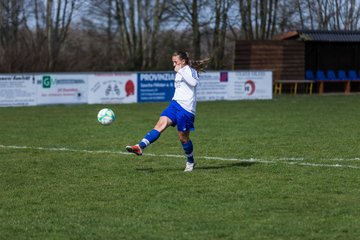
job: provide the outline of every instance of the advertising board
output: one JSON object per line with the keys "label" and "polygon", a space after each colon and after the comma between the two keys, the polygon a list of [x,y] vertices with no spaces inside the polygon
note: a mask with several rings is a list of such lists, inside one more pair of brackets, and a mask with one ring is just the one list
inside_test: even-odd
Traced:
{"label": "advertising board", "polygon": [[87,95],[88,89],[87,82],[88,74],[52,74],[48,73],[50,74],[36,75],[37,91],[37,104],[41,105],[44,104],[78,104],[87,103]]}
{"label": "advertising board", "polygon": [[88,82],[89,80],[88,103],[91,104],[104,104],[127,103],[133,103],[137,101],[137,73],[99,73],[89,75]]}
{"label": "advertising board", "polygon": [[0,75],[0,106],[31,106],[36,105],[36,83],[34,75]]}

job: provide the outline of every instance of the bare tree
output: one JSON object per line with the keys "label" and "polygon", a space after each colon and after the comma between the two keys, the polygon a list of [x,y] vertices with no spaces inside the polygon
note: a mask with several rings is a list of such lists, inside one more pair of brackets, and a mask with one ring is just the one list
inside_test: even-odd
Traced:
{"label": "bare tree", "polygon": [[360,2],[355,0],[351,0],[347,1],[343,0],[335,0],[336,12],[336,28],[338,29],[351,30],[355,30],[359,28],[360,12]]}
{"label": "bare tree", "polygon": [[154,67],[156,64],[156,55],[159,44],[157,44],[158,37],[160,30],[160,26],[166,17],[164,13],[168,6],[167,1],[163,0],[149,1],[151,0],[137,0],[136,2],[133,0],[126,1],[115,0],[116,4],[116,17],[118,30],[119,44],[119,50],[123,57],[128,60],[128,67],[132,69],[145,69]]}
{"label": "bare tree", "polygon": [[[298,14],[300,20],[301,28],[315,29],[324,30],[355,30],[359,28],[360,12],[360,2],[356,0],[318,0],[314,1],[308,0],[297,0],[296,3],[297,14]],[[292,20],[293,24],[296,25],[296,20]]]}
{"label": "bare tree", "polygon": [[185,8],[190,12],[189,13],[191,16],[193,33],[192,38],[192,42],[193,56],[195,59],[199,59],[200,58],[201,50],[201,46],[200,44],[201,40],[199,24],[198,11],[198,0],[193,0],[192,3],[191,7],[191,11],[188,10],[189,9],[185,4]]}
{"label": "bare tree", "polygon": [[252,5],[252,1],[250,0],[239,0],[240,19],[241,23],[241,34],[245,36],[243,37],[246,39],[253,39],[253,33],[252,28],[253,30],[252,23],[251,15]]}
{"label": "bare tree", "polygon": [[46,20],[46,29],[47,43],[48,63],[47,68],[51,70],[54,66],[53,51],[53,27],[52,16],[53,0],[47,0]]}
{"label": "bare tree", "polygon": [[238,0],[239,6],[241,26],[241,32],[245,39],[268,39],[272,37],[276,30],[277,18],[279,7],[279,0]]}
{"label": "bare tree", "polygon": [[[152,8],[152,13],[146,15],[150,15],[150,19],[146,18],[146,25],[150,26],[151,25],[152,27],[146,29],[151,29],[149,35],[148,33],[148,37],[150,37],[150,44],[146,45],[146,49],[148,49],[148,55],[147,66],[148,68],[152,68],[156,67],[158,55],[157,57],[158,47],[159,49],[160,45],[158,42],[159,37],[160,27],[163,21],[165,21],[167,18],[165,11],[167,10],[168,6],[166,2],[166,0],[156,0],[155,4]],[[146,7],[146,9],[150,10],[149,3]],[[149,19],[151,22],[149,25]]]}
{"label": "bare tree", "polygon": [[228,28],[228,13],[231,6],[233,6],[234,2],[233,0],[215,0],[213,9],[215,10],[215,17],[213,34],[213,38],[211,52],[211,64],[213,69],[220,69],[224,67],[225,48],[226,42],[226,36]]}
{"label": "bare tree", "polygon": [[55,70],[56,66],[62,46],[67,38],[70,27],[72,21],[77,0],[58,0],[54,2],[53,0],[47,0],[46,15],[46,31],[48,54],[48,70]]}
{"label": "bare tree", "polygon": [[179,1],[174,1],[174,4],[172,4],[171,13],[176,22],[181,26],[189,26],[191,30],[191,38],[192,58],[199,59],[201,56],[202,49],[201,48],[201,29],[209,24],[213,15],[212,11],[208,9],[209,3],[213,1],[201,0],[183,0]]}
{"label": "bare tree", "polygon": [[[234,41],[238,39],[271,39],[275,34],[295,29],[356,30],[360,28],[360,2],[356,0],[298,0],[292,1],[278,0],[110,0],[0,0],[0,72],[41,71],[104,71],[169,69],[169,51],[176,49],[190,49],[192,58],[198,59],[202,56],[212,56],[212,69],[220,69],[229,64],[232,54]],[[86,11],[80,5],[87,6]]]}
{"label": "bare tree", "polygon": [[20,26],[22,22],[22,13],[23,1],[11,0],[1,0],[0,3],[0,52],[3,58],[7,58],[2,61],[4,65],[2,68],[6,71],[12,72],[16,66],[19,59],[20,51],[18,41],[19,43]]}

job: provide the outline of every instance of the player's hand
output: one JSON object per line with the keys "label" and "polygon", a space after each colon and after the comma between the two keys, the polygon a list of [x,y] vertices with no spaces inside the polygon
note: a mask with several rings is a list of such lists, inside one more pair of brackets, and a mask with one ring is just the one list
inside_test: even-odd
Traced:
{"label": "player's hand", "polygon": [[182,67],[182,65],[178,64],[177,66],[176,64],[174,69],[177,73]]}

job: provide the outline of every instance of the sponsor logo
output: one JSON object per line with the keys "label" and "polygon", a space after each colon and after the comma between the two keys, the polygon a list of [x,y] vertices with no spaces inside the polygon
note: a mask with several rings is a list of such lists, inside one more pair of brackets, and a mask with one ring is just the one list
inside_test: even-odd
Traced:
{"label": "sponsor logo", "polygon": [[108,96],[111,94],[112,95],[120,96],[120,89],[117,84],[112,85],[110,84],[106,87],[105,91],[105,95]]}
{"label": "sponsor logo", "polygon": [[50,88],[53,83],[55,83],[54,79],[51,78],[51,76],[43,76],[42,81],[42,87],[45,88]]}
{"label": "sponsor logo", "polygon": [[220,82],[228,82],[228,72],[220,72]]}
{"label": "sponsor logo", "polygon": [[251,95],[255,92],[255,85],[254,81],[250,80],[247,80],[245,83],[245,93],[250,96]]}
{"label": "sponsor logo", "polygon": [[167,81],[174,80],[175,78],[175,74],[173,73],[144,73],[140,74],[140,81]]}
{"label": "sponsor logo", "polygon": [[125,85],[126,96],[128,97],[128,96],[136,94],[135,93],[135,86],[132,80],[128,80]]}

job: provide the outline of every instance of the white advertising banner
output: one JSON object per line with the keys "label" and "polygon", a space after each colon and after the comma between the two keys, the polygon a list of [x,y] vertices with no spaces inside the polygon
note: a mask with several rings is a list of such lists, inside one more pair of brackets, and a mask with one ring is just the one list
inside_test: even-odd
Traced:
{"label": "white advertising banner", "polygon": [[133,103],[137,102],[137,73],[100,73],[98,74],[93,74],[89,75],[89,79],[88,104],[105,104],[128,103]]}
{"label": "white advertising banner", "polygon": [[199,101],[226,100],[258,99],[272,99],[272,71],[222,71],[220,72],[207,72],[200,74],[200,84],[197,90],[197,97]]}
{"label": "white advertising banner", "polygon": [[[148,73],[137,72],[131,73],[120,72],[116,73],[87,73],[59,74],[46,73],[33,75],[29,74],[8,74],[0,75],[0,106],[28,106],[50,104],[106,104],[133,103],[147,101],[168,101],[172,98],[174,89],[171,84],[173,80],[166,78],[169,83],[164,84],[163,76],[173,76],[174,72]],[[200,74],[200,84],[197,89],[197,97],[199,101],[228,100],[259,99],[272,99],[272,71],[210,71]],[[147,96],[162,96],[161,100],[154,98],[149,100]],[[147,76],[154,76],[159,76],[159,79],[150,78],[147,82]],[[142,87],[138,83],[144,82]]]}
{"label": "white advertising banner", "polygon": [[37,104],[80,104],[87,103],[87,97],[88,87],[87,82],[88,74],[49,74],[38,75],[36,76],[37,90]]}
{"label": "white advertising banner", "polygon": [[[226,99],[227,89],[229,79],[228,78],[228,72],[207,72],[203,73],[199,73],[199,80],[200,84],[197,88],[197,99],[200,101],[224,100]],[[226,79],[221,79],[222,76],[226,76]]]}
{"label": "white advertising banner", "polygon": [[32,106],[36,105],[36,86],[35,77],[32,75],[0,75],[0,107],[11,106]]}
{"label": "white advertising banner", "polygon": [[232,79],[229,83],[227,95],[227,100],[248,99],[272,99],[272,71],[229,71],[229,79]]}

